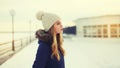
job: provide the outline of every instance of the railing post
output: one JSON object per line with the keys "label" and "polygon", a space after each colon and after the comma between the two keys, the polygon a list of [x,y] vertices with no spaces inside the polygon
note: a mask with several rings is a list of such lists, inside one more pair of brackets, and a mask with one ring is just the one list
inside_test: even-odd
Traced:
{"label": "railing post", "polygon": [[12,40],[12,50],[15,51],[14,42],[14,40]]}
{"label": "railing post", "polygon": [[29,23],[29,27],[30,39],[29,38],[30,42],[30,44],[32,40],[31,39],[31,23],[32,23],[30,19]]}
{"label": "railing post", "polygon": [[21,40],[21,49],[23,47],[22,38]]}

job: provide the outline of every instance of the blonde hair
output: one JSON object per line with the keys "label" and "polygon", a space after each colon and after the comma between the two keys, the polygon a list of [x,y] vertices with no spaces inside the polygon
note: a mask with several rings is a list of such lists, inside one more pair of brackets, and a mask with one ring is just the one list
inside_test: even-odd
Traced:
{"label": "blonde hair", "polygon": [[56,57],[59,62],[60,60],[59,49],[64,57],[65,53],[65,51],[62,46],[63,42],[63,39],[62,34],[55,34],[54,29],[54,28],[53,26],[50,30],[50,34],[51,33],[53,38],[52,45],[51,44],[52,51],[51,58],[53,58],[55,56]]}

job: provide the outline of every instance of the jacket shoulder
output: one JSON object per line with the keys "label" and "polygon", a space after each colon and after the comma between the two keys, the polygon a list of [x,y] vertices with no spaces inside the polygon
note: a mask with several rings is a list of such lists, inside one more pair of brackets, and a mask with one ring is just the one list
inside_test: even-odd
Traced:
{"label": "jacket shoulder", "polygon": [[50,47],[51,45],[52,44],[44,41],[38,41],[39,46],[43,46],[47,47],[45,46]]}

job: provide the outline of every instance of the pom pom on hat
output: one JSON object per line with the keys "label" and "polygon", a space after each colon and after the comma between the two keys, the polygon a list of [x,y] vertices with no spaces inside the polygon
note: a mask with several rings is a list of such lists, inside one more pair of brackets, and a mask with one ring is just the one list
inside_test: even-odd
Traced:
{"label": "pom pom on hat", "polygon": [[36,15],[37,20],[42,20],[42,15],[43,17],[44,13],[43,11],[39,11]]}
{"label": "pom pom on hat", "polygon": [[39,20],[41,20],[45,31],[47,32],[52,26],[56,21],[60,20],[60,18],[55,14],[50,13],[46,13],[42,11],[40,11],[36,14],[36,18]]}

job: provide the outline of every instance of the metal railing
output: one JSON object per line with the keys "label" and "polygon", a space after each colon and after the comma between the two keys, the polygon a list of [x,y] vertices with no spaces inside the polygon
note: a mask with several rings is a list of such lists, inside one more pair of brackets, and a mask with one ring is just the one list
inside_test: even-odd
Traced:
{"label": "metal railing", "polygon": [[17,52],[23,48],[36,39],[34,36],[30,36],[32,37],[27,37],[15,40],[14,41],[14,49],[13,51],[12,45],[12,41],[9,41],[4,43],[0,43],[0,65],[3,63],[10,57]]}

